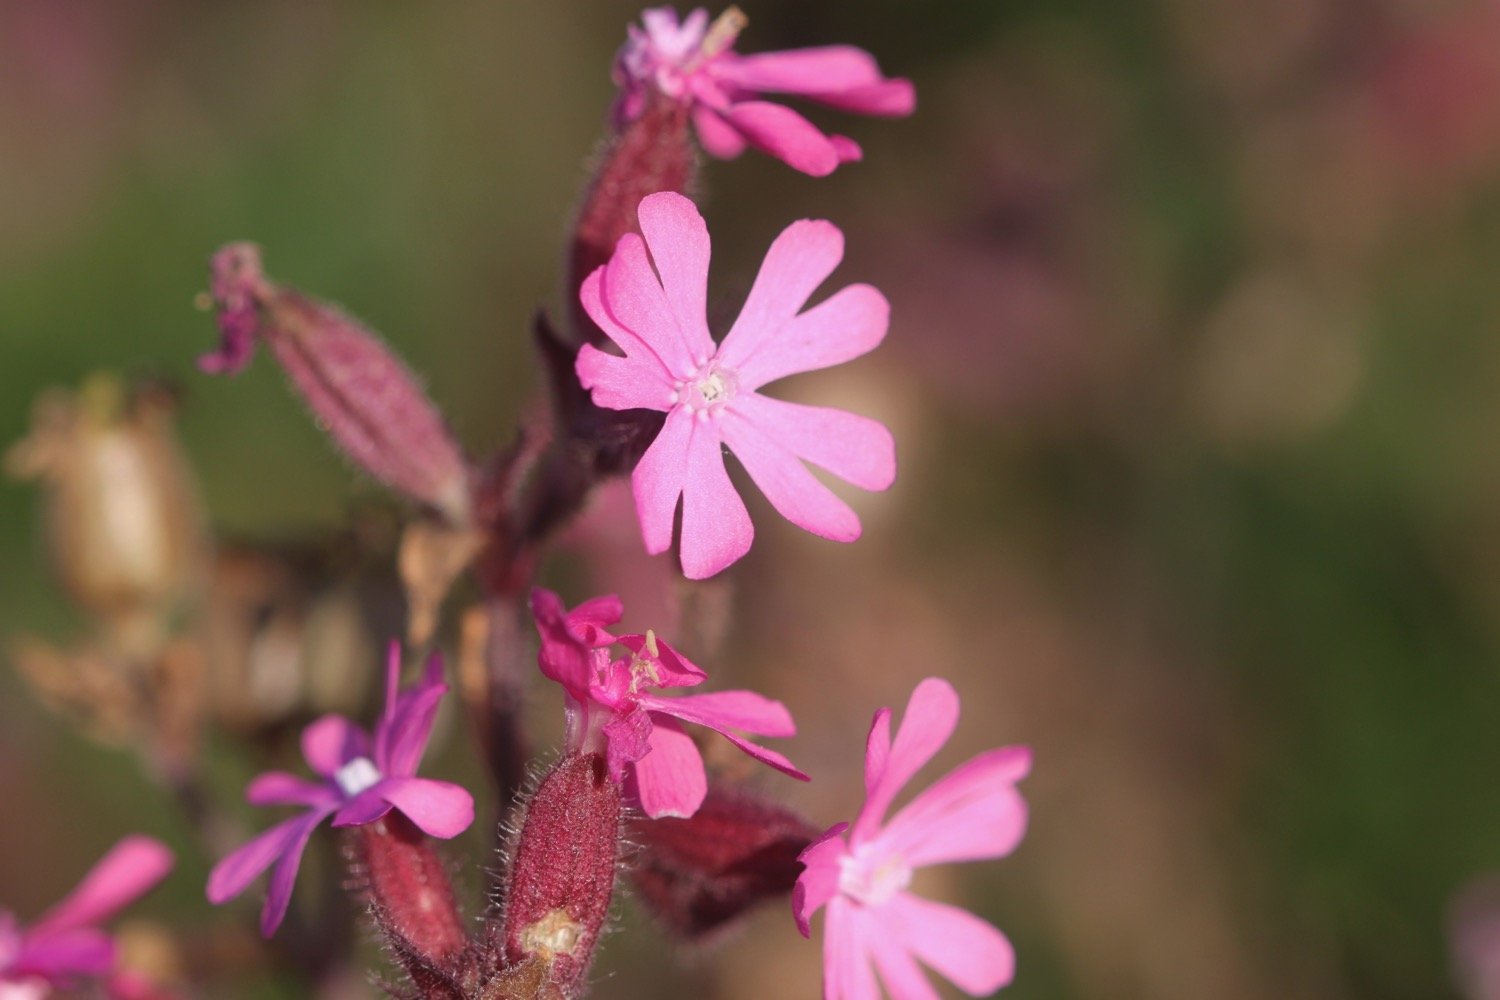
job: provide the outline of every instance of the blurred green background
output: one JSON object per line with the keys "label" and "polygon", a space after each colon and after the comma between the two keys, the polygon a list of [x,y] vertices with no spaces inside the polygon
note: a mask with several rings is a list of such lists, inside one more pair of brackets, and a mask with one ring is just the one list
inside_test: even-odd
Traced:
{"label": "blurred green background", "polygon": [[[1015,857],[950,874],[929,891],[964,902],[1011,933],[1020,956],[1012,997],[1423,997],[1456,995],[1448,941],[1453,894],[1500,863],[1500,626],[1500,281],[1500,7],[1457,0],[941,0],[845,4],[755,0],[741,52],[849,41],[918,85],[918,115],[894,122],[811,114],[864,144],[867,160],[815,181],[761,156],[707,165],[702,201],[716,245],[711,300],[732,316],[770,239],[794,217],[829,217],[847,232],[849,253],[833,284],[872,280],[894,304],[891,338],[869,359],[793,383],[787,393],[867,412],[896,431],[903,472],[889,495],[854,497],[868,536],[849,548],[810,538],[751,503],[761,537],[736,577],[733,639],[711,672],[753,682],[794,709],[803,732],[788,751],[821,780],[788,796],[821,824],[854,810],[867,717],[933,672],[955,680],[967,712],[946,764],[1001,742],[1035,746],[1031,831]],[[101,368],[167,379],[181,387],[180,431],[220,537],[282,542],[333,534],[380,495],[327,446],[265,357],[235,380],[202,377],[192,362],[214,342],[211,319],[194,308],[210,251],[234,238],[260,242],[272,275],[348,307],[408,359],[475,455],[500,447],[541,398],[526,331],[538,304],[555,308],[566,228],[612,97],[608,64],[637,8],[621,3],[92,2],[0,0],[0,440],[21,439],[35,395]],[[34,915],[124,831],[150,831],[180,848],[180,874],[141,911],[171,926],[247,928],[258,900],[208,915],[199,890],[207,865],[167,800],[122,753],[86,742],[4,670],[0,683],[0,902]],[[629,906],[596,971],[598,997],[655,996],[681,987],[722,998],[815,995],[818,954],[777,910],[707,955],[671,946]],[[32,484],[0,485],[0,633],[67,641],[83,628],[49,579]],[[234,801],[243,769],[218,740],[223,800]],[[246,983],[245,996],[302,995],[275,975]],[[463,774],[461,732],[438,767]]]}

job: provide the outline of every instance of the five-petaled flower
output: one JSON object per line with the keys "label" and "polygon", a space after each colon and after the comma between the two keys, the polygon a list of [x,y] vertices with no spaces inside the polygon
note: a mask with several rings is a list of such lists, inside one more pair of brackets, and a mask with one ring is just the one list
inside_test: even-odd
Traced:
{"label": "five-petaled flower", "polygon": [[865,770],[867,801],[845,838],[846,823],[833,827],[801,854],[806,867],[793,892],[793,911],[800,930],[808,936],[811,916],[825,904],[828,908],[824,937],[824,995],[827,1000],[880,1000],[875,971],[896,1000],[926,1000],[937,996],[916,962],[917,958],[973,996],[986,996],[1012,980],[1014,953],[1007,939],[992,925],[958,908],[922,899],[906,891],[916,868],[939,863],[995,858],[1011,853],[1024,834],[1028,811],[1014,785],[1029,772],[1031,755],[1027,747],[1000,748],[978,755],[937,781],[885,822],[885,814],[902,788],[951,736],[957,721],[960,700],[948,682],[931,677],[917,685],[893,742],[890,708],[877,711],[868,739]]}
{"label": "five-petaled flower", "polygon": [[704,150],[719,158],[737,157],[749,144],[810,175],[825,176],[842,163],[861,159],[862,151],[853,140],[837,135],[827,135],[791,109],[755,98],[765,92],[797,95],[849,112],[885,116],[905,116],[915,109],[914,89],[909,80],[884,78],[871,54],[852,46],[838,45],[743,56],[734,52],[732,46],[746,19],[733,6],[710,26],[706,10],[697,8],[681,22],[671,7],[644,10],[640,29],[633,25],[615,63],[614,80],[621,89],[614,113],[621,125],[642,115],[653,93],[687,106]]}
{"label": "five-petaled flower", "polygon": [[754,534],[747,510],[726,473],[722,447],[727,445],[776,509],[790,521],[820,536],[846,542],[860,537],[859,517],[805,467],[804,459],[865,490],[885,490],[895,476],[894,442],[888,430],[878,422],[840,410],[796,404],[761,395],[759,388],[785,376],[839,364],[871,351],[887,333],[888,301],[870,285],[851,284],[807,311],[799,311],[843,257],[843,233],[826,220],[803,220],[792,224],[774,240],[737,321],[716,348],[704,317],[710,246],[706,225],[691,200],[663,191],[644,198],[637,209],[642,234],[622,236],[609,263],[592,272],[579,291],[587,313],[624,352],[623,358],[586,345],[579,352],[575,370],[597,405],[612,409],[648,408],[667,412],[665,424],[633,471],[632,485],[646,549],[655,555],[670,547],[678,499],[682,500],[681,562],[688,578],[709,578],[748,551]]}
{"label": "five-petaled flower", "polygon": [[371,823],[395,808],[428,835],[445,839],[454,837],[473,823],[473,799],[465,789],[451,783],[414,777],[429,739],[438,704],[445,690],[440,659],[432,657],[419,684],[398,691],[401,662],[399,644],[392,643],[388,660],[385,711],[371,736],[343,716],[327,715],[312,723],[302,734],[302,751],[308,764],[321,780],[312,782],[281,771],[261,774],[247,787],[246,799],[254,805],[294,805],[306,807],[306,812],[279,823],[222,859],[210,873],[206,896],[216,905],[239,895],[260,873],[273,866],[261,920],[261,932],[269,938],[285,915],[304,848],[313,830],[331,815],[335,828]]}
{"label": "five-petaled flower", "polygon": [[173,864],[172,854],[163,844],[151,838],[137,835],[121,839],[85,876],[76,888],[28,927],[20,927],[12,914],[0,909],[0,998],[7,1000],[40,1000],[56,989],[71,989],[90,979],[110,976],[115,971],[116,949],[112,938],[97,925],[151,889],[167,875]]}
{"label": "five-petaled flower", "polygon": [[[593,599],[568,612],[557,594],[540,588],[533,591],[531,605],[541,638],[539,665],[544,674],[564,687],[567,707],[569,752],[596,752],[604,754],[611,774],[649,817],[692,816],[708,792],[702,754],[678,722],[696,723],[717,731],[750,756],[802,781],[808,778],[782,755],[744,739],[730,730],[771,737],[795,736],[795,725],[785,705],[749,691],[736,690],[667,698],[654,694],[656,689],[695,686],[706,680],[706,673],[652,633],[614,636],[606,630],[624,615],[618,598],[611,596]],[[622,645],[628,655],[612,659],[610,649]]]}

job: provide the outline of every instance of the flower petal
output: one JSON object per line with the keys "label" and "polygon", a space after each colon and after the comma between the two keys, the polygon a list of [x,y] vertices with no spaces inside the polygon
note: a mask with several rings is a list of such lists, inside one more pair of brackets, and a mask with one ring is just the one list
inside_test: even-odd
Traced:
{"label": "flower petal", "polygon": [[[585,388],[594,389],[596,382],[604,389],[605,399],[596,399],[599,405],[616,409],[643,407],[665,409],[659,401],[667,398],[673,389],[675,378],[652,347],[639,335],[621,324],[604,302],[603,289],[607,264],[592,272],[580,286],[580,301],[588,315],[626,355],[622,359],[591,348],[581,351],[575,368]],[[607,371],[599,367],[606,364],[604,358],[619,365]],[[640,384],[631,387],[631,379]]]}
{"label": "flower petal", "polygon": [[592,674],[590,650],[577,633],[569,624],[569,615],[560,597],[555,593],[544,588],[533,588],[530,599],[530,606],[540,637],[538,661],[542,674],[560,684],[576,698],[586,699]]}
{"label": "flower petal", "polygon": [[448,782],[412,777],[394,777],[383,780],[371,790],[408,817],[424,833],[440,839],[450,839],[467,829],[474,821],[474,804],[471,794],[461,786]]}
{"label": "flower petal", "polygon": [[311,834],[326,817],[327,813],[315,812],[291,821],[293,829],[278,860],[274,864],[268,884],[267,895],[261,914],[260,925],[262,937],[270,938],[285,917],[301,858]]}
{"label": "flower petal", "polygon": [[738,372],[798,314],[813,293],[828,277],[841,261],[844,250],[843,233],[827,220],[801,220],[793,223],[780,233],[769,248],[739,316],[719,347],[718,360],[726,367]]}
{"label": "flower petal", "polygon": [[754,393],[741,393],[730,404],[734,413],[753,425],[766,436],[794,454],[863,489],[884,490],[893,482],[896,470],[894,442],[889,430],[879,422],[841,410],[792,403]]}
{"label": "flower petal", "polygon": [[878,839],[883,848],[899,855],[914,867],[931,864],[997,858],[1010,853],[1022,839],[1027,825],[1027,807],[1014,785],[1029,772],[1031,755],[1028,747],[1009,747],[986,752],[961,765],[915,797],[886,823]]}
{"label": "flower petal", "polygon": [[865,770],[865,786],[867,799],[873,795],[888,762],[891,747],[890,728],[892,711],[884,707],[876,711],[867,739]]}
{"label": "flower petal", "polygon": [[886,947],[872,949],[871,953],[879,975],[888,994],[897,1000],[941,1000],[938,992],[916,962],[911,953],[897,942],[893,942]]}
{"label": "flower petal", "polygon": [[330,826],[338,828],[363,825],[376,821],[392,810],[392,805],[381,796],[378,790],[380,781],[346,801],[333,815]]}
{"label": "flower petal", "polygon": [[292,817],[273,826],[226,856],[214,866],[208,879],[206,893],[208,900],[215,905],[221,904],[238,895],[257,877],[282,855],[299,835],[300,828],[309,823],[314,826],[332,812],[332,808],[313,810],[302,815]]}
{"label": "flower petal", "polygon": [[[93,927],[79,926],[41,933],[32,927],[23,940],[21,949],[0,973],[0,998],[10,997],[6,985],[13,980],[24,981],[32,977],[44,979],[51,985],[68,985],[77,977],[106,975],[114,968],[116,957],[116,948],[110,934]],[[24,986],[15,995],[22,1000],[35,996],[46,997],[53,995],[44,988],[39,994],[29,993]]]}
{"label": "flower petal", "polygon": [[959,711],[959,698],[949,683],[939,678],[927,678],[918,684],[909,701],[880,777],[856,820],[851,842],[859,844],[871,839],[871,834],[880,824],[891,802],[913,775],[924,766],[950,737],[956,725]]}
{"label": "flower petal", "polygon": [[390,777],[410,777],[416,773],[430,737],[439,704],[448,689],[442,678],[441,659],[435,655],[429,658],[423,681],[397,697],[396,710],[378,726],[375,762],[380,771]]}
{"label": "flower petal", "polygon": [[838,151],[828,137],[802,115],[781,105],[762,101],[745,101],[733,104],[721,110],[722,117],[743,136],[749,144],[801,171],[815,177],[826,176],[834,171],[840,163]]}
{"label": "flower petal", "polygon": [[909,80],[884,78],[874,58],[863,50],[846,44],[721,58],[714,68],[718,77],[746,90],[796,94],[856,113],[893,116],[910,114],[915,108],[914,89]]}
{"label": "flower petal", "polygon": [[840,542],[851,542],[861,537],[862,527],[859,518],[851,508],[813,475],[795,455],[770,438],[751,421],[740,415],[733,404],[724,411],[720,422],[725,442],[744,467],[756,485],[781,515],[795,525],[821,537]]}
{"label": "flower petal", "polygon": [[692,414],[680,406],[669,413],[662,429],[636,465],[631,480],[638,518],[647,552],[654,555],[664,552],[671,546],[676,509],[688,476],[690,456],[689,449],[695,424]]}
{"label": "flower petal", "polygon": [[[707,726],[728,740],[739,749],[757,760],[800,780],[809,781],[809,777],[780,753],[756,744],[721,726],[722,717],[713,711],[702,711],[700,706],[690,704],[716,695],[703,695],[668,699],[645,696],[639,698],[639,704],[652,710],[653,718],[659,721],[664,715]],[[755,698],[761,697],[750,692],[719,692],[725,695],[748,695]],[[765,699],[766,703],[786,710],[777,703]],[[784,720],[790,724],[789,714]],[[777,722],[770,722],[779,729]]]}
{"label": "flower petal", "polygon": [[702,803],[707,791],[706,775],[701,755],[693,741],[675,720],[661,715],[652,715],[651,751],[634,765],[633,771],[640,807],[645,814],[654,819],[669,816],[684,818],[692,817]]}
{"label": "flower petal", "polygon": [[847,845],[840,835],[848,828],[849,823],[839,823],[815,839],[799,854],[798,859],[805,867],[793,887],[792,902],[793,915],[799,930],[805,938],[810,936],[810,922],[813,915],[838,893],[841,868],[840,861],[848,852]]}
{"label": "flower petal", "polygon": [[834,366],[864,355],[879,345],[886,335],[889,323],[889,304],[883,294],[868,284],[855,284],[843,288],[823,302],[783,323],[779,329],[763,337],[761,344],[736,370],[741,390],[755,389],[785,376]]}
{"label": "flower petal", "polygon": [[618,242],[614,253],[604,271],[600,293],[605,307],[619,325],[630,331],[657,356],[666,372],[678,378],[688,378],[699,365],[688,345],[688,338],[679,325],[673,305],[652,267],[644,238],[628,232]]}
{"label": "flower petal", "polygon": [[602,728],[606,741],[606,760],[611,777],[617,783],[624,780],[628,767],[648,755],[652,748],[651,739],[653,723],[649,712],[638,709],[633,709],[613,716]]}
{"label": "flower petal", "polygon": [[778,752],[762,746],[728,731],[716,730],[722,736],[743,752],[756,760],[800,781],[811,781],[810,777],[793,764],[788,758]]}
{"label": "flower petal", "polygon": [[743,136],[722,118],[716,110],[698,103],[693,109],[692,117],[700,143],[707,154],[720,159],[732,159],[741,155],[748,144]]}
{"label": "flower petal", "polygon": [[341,796],[326,783],[310,781],[285,772],[265,772],[253,779],[246,788],[245,797],[250,804],[260,806],[292,805],[305,806],[320,806],[328,804],[336,804]]}
{"label": "flower petal", "polygon": [[784,704],[748,690],[731,690],[669,698],[644,695],[638,699],[641,705],[721,732],[726,729],[736,729],[759,735],[775,737],[789,737],[797,734],[794,720]]}
{"label": "flower petal", "polygon": [[889,938],[906,944],[920,960],[972,996],[987,996],[1010,982],[1014,976],[1015,955],[1011,944],[999,930],[987,922],[960,908],[927,900],[903,892],[895,895],[877,910],[877,923]]}
{"label": "flower petal", "polygon": [[705,579],[716,574],[743,556],[751,548],[754,530],[744,503],[732,485],[725,467],[719,430],[711,420],[693,420],[689,440],[684,484],[681,542],[681,560],[684,573],[689,579]]}
{"label": "flower petal", "polygon": [[882,1000],[870,961],[872,947],[866,915],[862,908],[843,897],[837,895],[829,901],[824,930],[824,1000]]}
{"label": "flower petal", "polygon": [[666,411],[671,407],[675,383],[662,368],[656,355],[619,357],[585,344],[579,350],[575,364],[575,371],[581,385],[590,392],[595,405],[608,409],[623,410],[639,408]]}
{"label": "flower petal", "polygon": [[691,357],[705,362],[714,353],[715,347],[707,326],[706,315],[707,288],[711,243],[704,219],[692,201],[677,192],[661,191],[642,198],[637,211],[639,225],[657,272],[680,337],[682,349]]}
{"label": "flower petal", "polygon": [[586,645],[594,647],[611,645],[615,640],[607,629],[620,621],[624,614],[623,603],[618,595],[610,594],[589,599],[578,605],[566,614],[567,627]]}
{"label": "flower petal", "polygon": [[173,853],[162,843],[152,838],[136,835],[123,838],[86,873],[76,888],[46,912],[29,930],[32,935],[45,935],[97,923],[107,918],[145,893],[166,877],[173,864]]}
{"label": "flower petal", "polygon": [[312,770],[322,777],[331,779],[343,765],[358,757],[369,757],[372,752],[367,734],[346,717],[329,714],[319,718],[304,729],[301,740],[303,755]]}

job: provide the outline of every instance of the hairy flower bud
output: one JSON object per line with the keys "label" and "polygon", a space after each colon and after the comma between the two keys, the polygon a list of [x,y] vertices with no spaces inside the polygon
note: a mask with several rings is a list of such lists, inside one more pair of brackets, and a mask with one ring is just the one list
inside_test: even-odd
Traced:
{"label": "hairy flower bud", "polygon": [[389,487],[440,512],[456,525],[470,521],[469,468],[438,411],[402,361],[376,336],[336,308],[268,281],[262,268],[259,249],[250,243],[235,243],[218,250],[211,262],[211,293],[221,334],[220,348],[200,358],[199,366],[208,373],[235,373],[248,363],[257,340],[264,340],[323,429],[357,466]]}
{"label": "hairy flower bud", "polygon": [[503,930],[504,961],[512,965],[538,958],[548,966],[548,981],[566,996],[577,996],[606,919],[614,887],[620,827],[621,803],[618,786],[610,779],[603,756],[592,753],[576,753],[564,758],[544,779],[529,802],[509,872]]}
{"label": "hairy flower bud", "polygon": [[399,954],[408,954],[424,968],[455,971],[470,943],[445,866],[421,831],[400,813],[393,811],[375,822],[356,827],[351,832],[351,860],[370,900],[377,927],[391,939]]}
{"label": "hairy flower bud", "polygon": [[92,375],[77,394],[58,390],[43,395],[35,405],[31,433],[8,452],[6,466],[13,475],[41,480],[45,488],[49,543],[55,568],[73,600],[100,620],[118,650],[141,656],[153,655],[165,640],[172,617],[195,590],[206,569],[208,546],[193,479],[172,432],[169,394],[147,386],[128,388],[112,375]]}
{"label": "hairy flower bud", "polygon": [[718,930],[757,905],[789,893],[803,867],[797,857],[819,832],[795,813],[753,796],[749,791],[711,786],[707,797],[692,818],[634,819],[627,826],[627,837],[641,848],[633,857],[629,875],[640,900],[670,931],[687,939],[698,939]]}

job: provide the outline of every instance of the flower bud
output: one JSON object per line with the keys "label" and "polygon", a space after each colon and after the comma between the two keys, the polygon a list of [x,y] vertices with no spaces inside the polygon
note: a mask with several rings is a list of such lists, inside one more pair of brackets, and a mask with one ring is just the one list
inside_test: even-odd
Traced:
{"label": "flower bud", "polygon": [[191,473],[172,433],[169,402],[164,393],[145,387],[127,389],[115,376],[100,374],[90,377],[77,394],[58,390],[43,395],[34,408],[32,432],[7,453],[7,469],[12,475],[40,480],[44,486],[49,546],[56,570],[73,600],[100,619],[116,648],[133,655],[150,656],[165,639],[172,617],[193,594],[206,569],[208,545]]}
{"label": "flower bud", "polygon": [[457,971],[470,943],[444,863],[418,828],[398,812],[392,811],[381,819],[352,829],[350,858],[357,878],[369,899],[376,924],[409,966],[418,963],[423,970]]}
{"label": "flower bud", "polygon": [[547,981],[565,996],[577,996],[608,914],[615,878],[620,828],[621,803],[619,788],[610,780],[603,756],[578,752],[563,759],[542,782],[528,804],[509,873],[503,928],[503,948],[506,964],[515,966],[535,958],[547,964]]}
{"label": "flower bud", "polygon": [[316,419],[343,452],[363,470],[391,488],[438,511],[455,524],[467,524],[471,511],[468,467],[441,416],[405,365],[379,338],[336,308],[270,282],[263,272],[258,248],[246,242],[224,246],[211,260],[211,291],[221,337],[219,349],[198,359],[200,368],[209,373],[236,373],[248,363],[257,340],[265,341]]}
{"label": "flower bud", "polygon": [[759,904],[789,893],[803,868],[797,856],[820,833],[795,813],[760,799],[743,790],[727,790],[714,784],[697,812],[690,818],[634,819],[627,825],[627,837],[641,848],[631,859],[630,876],[638,897],[667,929],[688,940],[699,939],[719,929]]}

